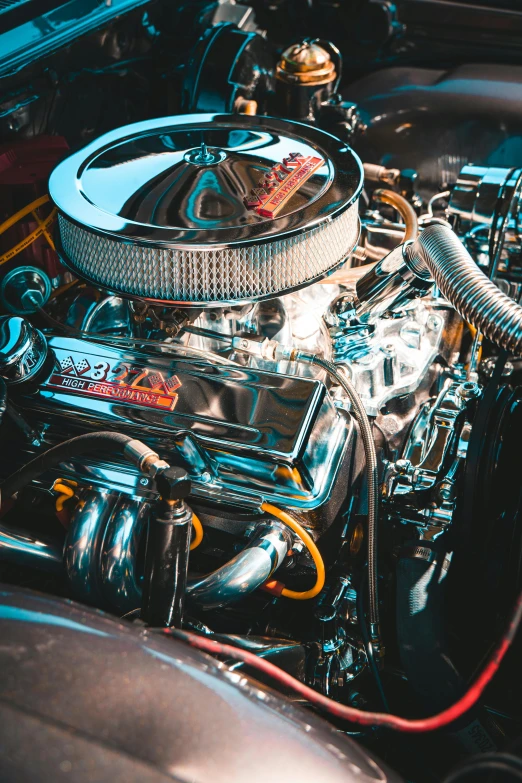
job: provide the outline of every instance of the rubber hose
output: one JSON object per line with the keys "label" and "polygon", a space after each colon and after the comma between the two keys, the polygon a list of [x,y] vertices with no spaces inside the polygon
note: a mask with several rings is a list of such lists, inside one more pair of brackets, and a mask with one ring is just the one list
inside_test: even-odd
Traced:
{"label": "rubber hose", "polygon": [[480,269],[452,230],[439,224],[427,227],[413,243],[406,248],[407,257],[413,269],[421,273],[428,270],[442,293],[464,319],[481,332],[492,342],[517,356],[522,354],[522,307],[502,292]]}
{"label": "rubber hose", "polygon": [[37,477],[56,466],[77,456],[99,451],[114,453],[123,453],[125,446],[134,439],[119,432],[101,432],[85,434],[66,441],[46,451],[32,460],[2,482],[0,489],[2,501],[13,496],[17,492]]}
{"label": "rubber hose", "polygon": [[379,189],[374,191],[373,198],[378,201],[393,207],[397,211],[404,221],[405,225],[405,231],[403,241],[408,241],[416,239],[419,234],[418,219],[414,209],[407,199],[394,191],[385,189]]}
{"label": "rubber hose", "polygon": [[[417,215],[409,202],[399,194],[393,191],[385,189],[374,190],[373,196],[376,200],[391,206],[398,212],[405,222],[405,231],[402,242],[410,241],[418,238],[419,232]],[[370,269],[373,264],[365,264],[359,267],[342,268],[319,282],[326,285],[336,284],[349,286]],[[366,245],[360,248],[365,254],[366,259],[372,262],[377,262],[383,259],[388,253],[387,249]]]}
{"label": "rubber hose", "polygon": [[[397,567],[397,635],[402,665],[409,683],[427,712],[444,710],[465,693],[465,684],[452,662],[446,649],[444,626],[444,599],[446,570],[443,565],[447,554],[435,544],[415,542],[412,546],[402,551]],[[495,750],[496,744],[479,708],[468,712],[451,727],[451,732],[459,744],[467,750],[482,752]],[[431,552],[428,560],[417,556],[421,552],[425,555]]]}

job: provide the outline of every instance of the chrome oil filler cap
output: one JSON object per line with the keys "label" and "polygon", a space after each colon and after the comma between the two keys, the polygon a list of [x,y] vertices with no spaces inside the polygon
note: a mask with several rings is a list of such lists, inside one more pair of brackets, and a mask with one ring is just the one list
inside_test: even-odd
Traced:
{"label": "chrome oil filler cap", "polygon": [[0,316],[0,376],[11,386],[21,385],[36,378],[44,366],[49,356],[47,342],[43,334],[22,317],[12,315]]}
{"label": "chrome oil filler cap", "polygon": [[60,163],[51,176],[49,190],[59,212],[59,244],[64,261],[76,275],[108,291],[127,297],[176,306],[211,306],[271,298],[299,288],[325,276],[346,259],[359,239],[358,200],[363,181],[361,162],[345,142],[307,125],[259,116],[195,114],[169,117],[135,124],[110,132]]}

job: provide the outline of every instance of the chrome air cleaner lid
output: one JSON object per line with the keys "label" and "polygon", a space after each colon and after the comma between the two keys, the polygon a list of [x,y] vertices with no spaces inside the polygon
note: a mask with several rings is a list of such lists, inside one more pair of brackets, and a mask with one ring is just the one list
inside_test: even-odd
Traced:
{"label": "chrome air cleaner lid", "polygon": [[66,263],[75,274],[103,288],[126,296],[176,305],[207,305],[239,302],[277,296],[321,278],[339,265],[352,250],[358,239],[358,196],[362,186],[362,169],[359,159],[343,141],[307,125],[264,117],[198,114],[169,117],[135,124],[110,132],[60,163],[51,176],[49,190],[59,212],[60,248]]}

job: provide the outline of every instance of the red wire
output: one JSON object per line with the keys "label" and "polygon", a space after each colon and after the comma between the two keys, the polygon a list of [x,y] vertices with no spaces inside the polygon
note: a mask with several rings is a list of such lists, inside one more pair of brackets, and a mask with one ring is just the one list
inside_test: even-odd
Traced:
{"label": "red wire", "polygon": [[482,672],[465,694],[451,706],[438,714],[422,719],[408,719],[385,713],[367,712],[341,704],[315,691],[278,667],[254,654],[236,647],[218,642],[211,638],[173,629],[165,629],[167,633],[188,642],[191,646],[208,653],[237,659],[268,675],[282,685],[292,690],[313,704],[334,716],[360,725],[389,727],[394,730],[410,733],[421,733],[437,730],[455,721],[467,712],[480,698],[486,687],[490,683],[515,636],[522,618],[522,591],[516,603],[507,631]]}

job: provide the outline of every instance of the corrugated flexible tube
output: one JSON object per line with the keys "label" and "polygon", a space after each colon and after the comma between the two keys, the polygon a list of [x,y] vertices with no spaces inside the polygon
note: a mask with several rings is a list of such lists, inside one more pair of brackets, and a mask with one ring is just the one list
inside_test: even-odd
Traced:
{"label": "corrugated flexible tube", "polygon": [[406,257],[413,271],[421,273],[428,270],[441,292],[463,318],[495,344],[516,355],[522,355],[522,307],[501,291],[480,269],[454,232],[445,226],[438,224],[427,227],[412,244],[405,248]]}

